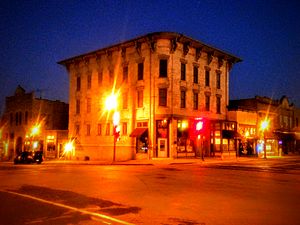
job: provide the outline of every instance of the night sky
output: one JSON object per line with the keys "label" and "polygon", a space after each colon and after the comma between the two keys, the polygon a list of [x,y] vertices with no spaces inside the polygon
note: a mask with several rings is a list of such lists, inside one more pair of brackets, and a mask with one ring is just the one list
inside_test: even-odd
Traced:
{"label": "night sky", "polygon": [[2,0],[0,4],[0,109],[1,113],[4,109],[5,97],[13,95],[18,83],[28,91],[43,90],[36,92],[37,97],[68,102],[68,77],[66,69],[57,63],[58,61],[91,51],[95,50],[151,32],[166,31],[178,32],[230,53],[241,58],[243,62],[235,64],[230,74],[230,95],[231,99],[254,97],[256,95],[266,96],[280,99],[282,95],[286,95],[293,104],[300,108],[300,2],[296,0],[265,1],[261,0],[214,1],[210,0],[188,1],[148,1],[86,1],[56,0],[46,1],[40,0],[34,1],[28,0],[24,1]]}

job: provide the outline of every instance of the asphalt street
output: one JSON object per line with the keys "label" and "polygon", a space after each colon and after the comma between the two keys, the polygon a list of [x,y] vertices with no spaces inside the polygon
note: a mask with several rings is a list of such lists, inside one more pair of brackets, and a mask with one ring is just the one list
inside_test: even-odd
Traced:
{"label": "asphalt street", "polygon": [[47,163],[40,165],[14,165],[10,163],[0,163],[0,224],[197,224],[201,225],[216,224],[300,224],[300,216],[298,212],[300,207],[300,157],[291,157],[286,159],[250,160],[242,160],[206,162],[191,160],[163,162],[156,162],[152,164],[133,164],[113,165],[53,163]]}

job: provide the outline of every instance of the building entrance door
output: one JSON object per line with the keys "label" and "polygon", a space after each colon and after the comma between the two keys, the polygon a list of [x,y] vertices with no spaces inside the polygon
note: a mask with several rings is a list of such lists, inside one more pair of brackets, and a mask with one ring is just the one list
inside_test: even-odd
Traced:
{"label": "building entrance door", "polygon": [[21,153],[22,151],[23,141],[22,137],[18,137],[16,143],[16,153],[17,155]]}
{"label": "building entrance door", "polygon": [[158,157],[160,158],[164,158],[168,157],[168,151],[167,142],[167,138],[158,138]]}

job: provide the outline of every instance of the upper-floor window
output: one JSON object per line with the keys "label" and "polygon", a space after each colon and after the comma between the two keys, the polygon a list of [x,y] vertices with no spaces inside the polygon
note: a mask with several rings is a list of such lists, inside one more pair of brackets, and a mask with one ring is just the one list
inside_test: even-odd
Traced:
{"label": "upper-floor window", "polygon": [[80,134],[80,126],[81,125],[77,124],[75,126],[75,134],[78,135]]}
{"label": "upper-floor window", "polygon": [[181,80],[185,81],[186,79],[186,64],[181,62]]}
{"label": "upper-floor window", "polygon": [[87,98],[87,113],[91,113],[91,98]]}
{"label": "upper-floor window", "polygon": [[216,111],[219,115],[221,112],[221,97],[217,96],[216,99]]}
{"label": "upper-floor window", "polygon": [[26,111],[25,114],[25,123],[27,126],[28,122],[28,111]]}
{"label": "upper-floor window", "polygon": [[137,93],[137,96],[138,104],[137,104],[139,108],[143,107],[143,90],[139,90]]}
{"label": "upper-floor window", "polygon": [[210,71],[209,70],[205,70],[205,86],[208,87],[210,86]]}
{"label": "upper-floor window", "polygon": [[167,106],[167,88],[160,88],[159,91],[159,106]]}
{"label": "upper-floor window", "polygon": [[102,124],[98,124],[97,126],[98,130],[97,128],[97,133],[99,136],[102,135]]}
{"label": "upper-floor window", "polygon": [[181,108],[185,108],[186,106],[186,91],[182,90],[181,93],[180,106]]}
{"label": "upper-floor window", "polygon": [[122,104],[123,102],[123,107],[121,108],[125,109],[128,109],[128,93],[123,93]]}
{"label": "upper-floor window", "polygon": [[196,84],[198,84],[198,68],[199,67],[195,66],[193,68],[193,82]]}
{"label": "upper-floor window", "polygon": [[219,89],[221,88],[221,75],[218,71],[216,74],[216,88]]}
{"label": "upper-floor window", "polygon": [[110,135],[110,123],[108,123],[107,122],[106,127],[105,135],[108,136]]}
{"label": "upper-floor window", "polygon": [[87,77],[87,89],[91,89],[92,83],[92,74],[88,74]]}
{"label": "upper-floor window", "polygon": [[166,59],[160,59],[159,70],[159,77],[167,77],[167,68],[168,60]]}
{"label": "upper-floor window", "polygon": [[18,112],[17,114],[18,116],[18,120],[20,126],[22,123],[22,112]]}
{"label": "upper-floor window", "polygon": [[109,82],[112,83],[114,79],[114,70],[115,69],[111,68],[109,70]]}
{"label": "upper-floor window", "polygon": [[127,84],[128,80],[128,66],[124,66],[123,69],[123,82],[126,82]]}
{"label": "upper-floor window", "polygon": [[76,114],[80,114],[80,100],[76,100]]}
{"label": "upper-floor window", "polygon": [[138,63],[138,80],[143,80],[144,70],[144,63],[142,62],[140,63]]}
{"label": "upper-floor window", "polygon": [[194,110],[198,110],[198,94],[199,93],[195,92],[193,94],[193,108]]}
{"label": "upper-floor window", "polygon": [[81,78],[79,75],[76,80],[76,91],[80,91],[81,87]]}
{"label": "upper-floor window", "polygon": [[10,126],[14,125],[13,124],[13,113],[10,113]]}
{"label": "upper-floor window", "polygon": [[137,127],[148,127],[148,122],[137,122]]}
{"label": "upper-floor window", "polygon": [[205,109],[206,111],[210,111],[210,97],[211,96],[207,95],[205,97]]}
{"label": "upper-floor window", "polygon": [[98,85],[99,87],[102,83],[103,79],[103,72],[104,71],[100,70],[98,72]]}
{"label": "upper-floor window", "polygon": [[15,114],[15,125],[18,126],[19,120],[19,115],[17,111]]}
{"label": "upper-floor window", "polygon": [[91,125],[89,124],[87,124],[86,128],[87,128],[86,132],[87,131],[86,135],[89,136],[91,135]]}

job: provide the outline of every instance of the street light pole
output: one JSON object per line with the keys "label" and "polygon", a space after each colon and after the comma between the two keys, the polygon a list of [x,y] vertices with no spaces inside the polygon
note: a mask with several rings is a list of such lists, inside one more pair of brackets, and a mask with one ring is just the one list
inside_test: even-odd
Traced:
{"label": "street light pole", "polygon": [[[115,162],[116,158],[116,144],[117,138],[115,134],[114,135],[114,140],[113,153],[113,162]],[[114,126],[114,131],[116,128],[116,126]]]}
{"label": "street light pole", "polygon": [[120,113],[117,111],[115,111],[113,115],[113,127],[114,125],[113,133],[114,139],[113,156],[113,162],[115,162],[116,158],[116,143],[119,136],[120,130],[119,132],[119,127],[118,127],[120,120]]}
{"label": "street light pole", "polygon": [[113,162],[115,162],[116,158],[116,143],[119,136],[120,131],[118,130],[119,128],[120,117],[120,113],[117,111],[116,111],[118,104],[117,99],[117,95],[113,93],[109,96],[108,96],[105,103],[106,109],[109,113],[112,110],[114,110],[113,119],[113,134],[114,138],[113,143]]}
{"label": "street light pole", "polygon": [[267,159],[266,150],[266,143],[265,130],[264,132],[264,159]]}
{"label": "street light pole", "polygon": [[263,147],[264,151],[264,159],[267,159],[266,150],[266,137],[265,133],[269,126],[269,120],[265,119],[266,120],[262,121],[261,126],[261,130],[263,131],[264,145],[264,149]]}

